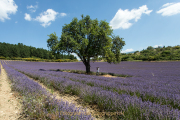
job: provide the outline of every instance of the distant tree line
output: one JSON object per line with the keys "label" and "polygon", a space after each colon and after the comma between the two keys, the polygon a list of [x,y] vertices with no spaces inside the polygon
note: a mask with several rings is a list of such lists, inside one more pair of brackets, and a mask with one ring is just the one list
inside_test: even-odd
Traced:
{"label": "distant tree line", "polygon": [[69,59],[73,60],[77,58],[73,55],[64,55],[59,53],[51,54],[53,53],[45,49],[41,48],[37,48],[30,46],[23,45],[22,43],[18,43],[17,45],[6,43],[3,42],[2,44],[0,41],[0,57],[11,58],[19,58],[17,57],[24,58],[35,57],[43,59]]}
{"label": "distant tree line", "polygon": [[173,47],[169,46],[165,47],[166,46],[160,47],[160,46],[156,48],[154,48],[151,46],[147,47],[147,49],[143,49],[142,51],[137,51],[133,53],[125,54],[127,53],[121,53],[122,55],[121,60],[124,61],[142,60],[143,61],[151,61],[166,60],[180,60],[180,45],[178,45]]}

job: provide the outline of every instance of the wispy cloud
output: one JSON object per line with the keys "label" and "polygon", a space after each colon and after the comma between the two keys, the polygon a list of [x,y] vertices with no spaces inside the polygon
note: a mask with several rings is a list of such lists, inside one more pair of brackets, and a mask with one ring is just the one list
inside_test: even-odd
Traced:
{"label": "wispy cloud", "polygon": [[148,15],[154,10],[148,10],[147,6],[145,5],[142,6],[138,8],[140,9],[132,9],[130,12],[127,8],[126,10],[119,9],[112,20],[110,21],[110,25],[112,28],[113,29],[118,29],[122,28],[123,29],[127,29],[131,27],[133,23],[128,22],[131,20],[134,20],[136,23],[141,17],[141,16],[143,13]]}
{"label": "wispy cloud", "polygon": [[24,19],[28,21],[31,21],[31,17],[30,14],[25,13],[25,15]]}
{"label": "wispy cloud", "polygon": [[171,5],[175,3],[167,3],[165,4],[161,7],[166,7]]}
{"label": "wispy cloud", "polygon": [[18,23],[18,21],[14,22],[17,23]]}
{"label": "wispy cloud", "polygon": [[33,20],[38,21],[39,21],[43,27],[46,27],[50,25],[51,23],[51,21],[55,21],[56,17],[58,14],[58,12],[57,12],[52,9],[46,9],[48,10],[42,13]]}
{"label": "wispy cloud", "polygon": [[127,49],[123,51],[120,52],[122,53],[126,53],[134,51],[131,47],[130,49]]}
{"label": "wispy cloud", "polygon": [[38,7],[38,5],[33,5],[35,6],[31,5],[26,7],[28,8],[27,9],[31,11],[32,12],[36,12],[36,10]]}
{"label": "wispy cloud", "polygon": [[18,6],[17,6],[13,0],[0,0],[0,21],[4,22],[6,18],[7,19],[11,19],[9,17],[10,14],[15,14],[17,11]]}
{"label": "wispy cloud", "polygon": [[162,47],[164,45],[161,44],[159,45],[154,45],[153,48],[158,48],[160,45]]}
{"label": "wispy cloud", "polygon": [[180,13],[180,2],[176,3],[168,3],[164,4],[160,10],[155,13],[157,13],[162,15],[163,16],[170,16],[175,15],[179,13]]}
{"label": "wispy cloud", "polygon": [[63,17],[67,15],[66,13],[60,13],[60,16],[64,16]]}

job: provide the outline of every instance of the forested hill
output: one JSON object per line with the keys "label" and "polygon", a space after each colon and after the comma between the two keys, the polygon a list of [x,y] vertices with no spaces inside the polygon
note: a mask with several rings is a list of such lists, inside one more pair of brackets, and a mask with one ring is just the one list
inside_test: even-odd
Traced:
{"label": "forested hill", "polygon": [[15,44],[3,43],[5,42],[1,43],[0,41],[0,58],[5,58],[9,59],[18,58],[29,58],[34,57],[44,59],[69,59],[73,60],[77,58],[76,57],[72,55],[67,55],[59,54],[55,53],[54,55],[49,51],[45,49],[41,48],[37,48],[30,46],[23,45],[22,43],[18,43],[17,45]]}
{"label": "forested hill", "polygon": [[180,45],[175,46],[171,47],[172,46],[153,48],[152,46],[146,47],[148,48],[141,51],[137,51],[133,53],[127,53],[129,54],[124,53],[120,53],[122,54],[121,59],[123,61],[131,61],[135,60],[150,61],[166,60],[180,60]]}

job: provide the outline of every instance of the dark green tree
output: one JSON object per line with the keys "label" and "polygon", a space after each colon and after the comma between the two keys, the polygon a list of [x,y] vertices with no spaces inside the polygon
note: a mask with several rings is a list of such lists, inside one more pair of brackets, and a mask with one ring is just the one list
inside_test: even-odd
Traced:
{"label": "dark green tree", "polygon": [[30,56],[30,52],[29,47],[22,44],[23,43],[18,43],[18,47],[20,50],[20,57],[25,58],[29,57]]}
{"label": "dark green tree", "polygon": [[53,35],[53,33],[49,35],[48,34],[49,38],[47,41],[47,47],[51,49],[50,50],[54,56],[56,51],[55,45],[56,46],[58,42],[58,35],[57,37],[55,31]]}
{"label": "dark green tree", "polygon": [[12,45],[11,48],[12,46],[11,50],[12,48],[11,54],[12,52],[12,57],[19,57],[20,53],[20,51],[17,45]]}
{"label": "dark green tree", "polygon": [[0,41],[0,57],[5,57],[9,59],[15,57],[23,57],[21,58],[35,57],[47,59],[49,59],[49,55],[50,51],[40,48],[37,48],[30,46],[23,45],[22,43],[18,43],[17,45],[6,43],[1,43]]}
{"label": "dark green tree", "polygon": [[155,49],[151,46],[148,46],[147,49],[148,50],[152,50]]}
{"label": "dark green tree", "polygon": [[100,21],[100,22],[96,19],[91,21],[90,16],[87,15],[85,18],[82,14],[81,18],[83,19],[79,20],[75,17],[70,24],[65,24],[62,29],[62,34],[60,38],[60,42],[57,44],[56,48],[60,50],[62,52],[72,53],[76,53],[86,67],[86,73],[90,73],[90,58],[92,57],[96,59],[98,56],[102,56],[108,63],[119,63],[120,61],[120,51],[125,44],[125,42],[118,36],[113,36],[113,31],[109,25],[110,24],[105,21]]}
{"label": "dark green tree", "polygon": [[1,42],[0,49],[0,56],[7,57],[9,56],[8,44],[3,42],[2,44]]}

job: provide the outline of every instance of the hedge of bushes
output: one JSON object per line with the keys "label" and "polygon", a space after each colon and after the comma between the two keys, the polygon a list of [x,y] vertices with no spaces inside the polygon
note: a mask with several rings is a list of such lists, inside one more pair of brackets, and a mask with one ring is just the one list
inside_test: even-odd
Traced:
{"label": "hedge of bushes", "polygon": [[36,61],[45,62],[78,62],[78,60],[76,59],[73,60],[69,59],[48,59],[34,58],[21,58],[17,57],[19,58],[12,57],[14,58],[5,57],[1,57],[0,55],[0,59],[7,60],[17,60],[30,61],[34,61],[38,62]]}

